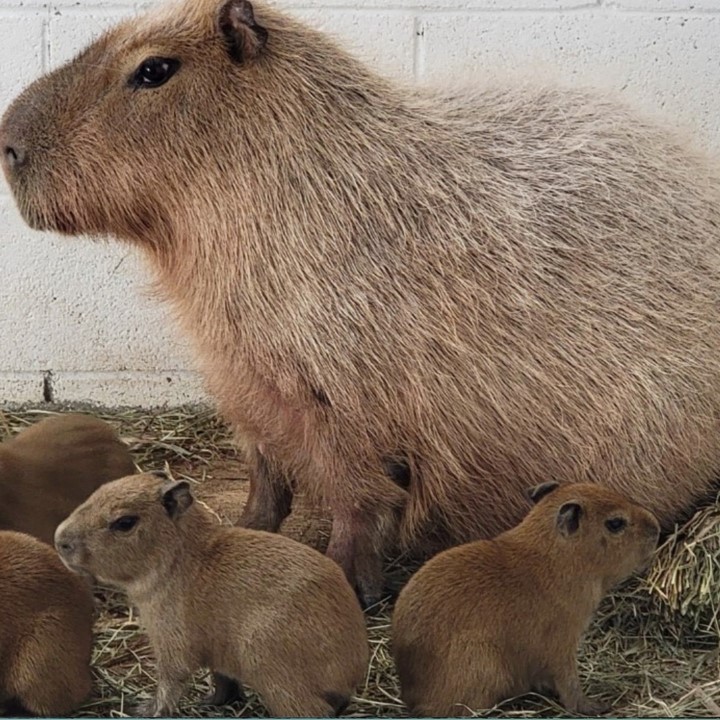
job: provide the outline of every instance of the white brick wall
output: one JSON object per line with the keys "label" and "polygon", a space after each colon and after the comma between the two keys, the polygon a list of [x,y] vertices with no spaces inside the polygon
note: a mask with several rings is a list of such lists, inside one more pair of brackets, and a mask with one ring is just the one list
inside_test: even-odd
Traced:
{"label": "white brick wall", "polygon": [[[599,84],[610,84],[665,112],[670,119],[696,129],[703,143],[720,151],[720,0],[409,0],[275,0],[293,12],[342,39],[353,52],[384,72],[403,80],[439,83],[477,76],[496,70],[555,69],[556,74]],[[4,182],[0,185],[0,402],[84,400],[108,405],[177,403],[202,399],[201,386],[184,342],[165,310],[143,294],[149,279],[135,256],[118,246],[62,239],[29,231],[19,219]],[[64,62],[103,28],[153,2],[125,0],[0,0],[0,113],[23,86],[43,71]]]}

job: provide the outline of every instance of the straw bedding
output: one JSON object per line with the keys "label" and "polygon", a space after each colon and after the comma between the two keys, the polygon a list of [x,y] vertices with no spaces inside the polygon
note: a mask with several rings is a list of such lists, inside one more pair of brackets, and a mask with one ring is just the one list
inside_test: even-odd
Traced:
{"label": "straw bedding", "polygon": [[[720,505],[716,503],[700,510],[663,544],[647,577],[633,579],[604,601],[594,620],[581,652],[581,676],[590,696],[600,696],[614,703],[615,717],[720,717]],[[130,445],[140,469],[167,469],[174,477],[192,480],[198,499],[216,513],[220,522],[235,522],[247,497],[247,480],[241,458],[236,454],[227,430],[208,408],[90,411],[113,424]],[[154,662],[134,612],[128,608],[122,595],[102,588],[97,591],[96,643],[94,657],[95,695],[77,715],[81,717],[120,717],[129,713],[136,702],[145,698],[154,690]],[[358,717],[406,717],[389,649],[390,603],[386,602],[367,615],[373,657],[366,681],[347,714]],[[328,540],[329,522],[324,514],[310,508],[299,499],[281,531],[322,549]],[[218,708],[201,707],[195,703],[208,689],[207,676],[198,676],[180,708],[185,717],[220,717],[263,716],[263,708],[249,692],[249,704]],[[546,698],[529,696],[505,704],[486,714],[495,717],[564,716],[562,709]],[[46,406],[42,408],[0,412],[0,437],[7,437],[59,408]],[[407,576],[410,567],[400,559],[388,569],[400,579]]]}

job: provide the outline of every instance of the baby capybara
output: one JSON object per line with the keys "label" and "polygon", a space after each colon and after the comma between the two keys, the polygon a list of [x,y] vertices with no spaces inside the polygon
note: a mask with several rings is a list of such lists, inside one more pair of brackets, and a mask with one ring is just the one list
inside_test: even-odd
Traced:
{"label": "baby capybara", "polygon": [[0,626],[0,712],[19,709],[37,716],[64,716],[77,709],[91,691],[90,663],[92,646],[93,604],[91,592],[87,583],[64,567],[53,548],[28,534],[0,530],[0,607],[3,611]]}
{"label": "baby capybara", "polygon": [[0,528],[28,533],[52,545],[55,528],[102,483],[133,473],[135,466],[129,450],[109,424],[98,418],[86,414],[66,413],[45,418],[23,430],[0,444]]}
{"label": "baby capybara", "polygon": [[556,691],[562,704],[571,712],[586,715],[600,714],[610,708],[583,695],[577,673],[576,656],[580,639],[605,592],[648,563],[658,542],[659,526],[653,514],[612,490],[594,484],[559,485],[548,481],[530,492],[536,505],[519,525],[492,540],[479,540],[437,554],[413,576],[398,598],[392,620],[392,649],[400,679],[403,700],[414,715],[437,717],[460,716],[492,708],[497,702],[536,690]]}
{"label": "baby capybara", "polygon": [[218,689],[218,701],[231,698],[244,682],[257,691],[270,713],[284,717],[325,717],[341,713],[364,677],[370,657],[363,612],[341,569],[334,562],[308,546],[276,534],[224,526],[194,500],[188,484],[141,473],[105,484],[57,528],[56,547],[67,566],[127,592],[130,602],[138,607],[157,661],[158,685],[156,696],[142,712],[158,718],[173,713],[191,675],[205,666],[213,670],[222,687]]}

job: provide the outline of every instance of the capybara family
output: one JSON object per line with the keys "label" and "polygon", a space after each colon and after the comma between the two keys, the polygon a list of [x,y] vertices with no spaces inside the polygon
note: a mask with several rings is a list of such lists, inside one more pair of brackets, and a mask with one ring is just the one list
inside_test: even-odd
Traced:
{"label": "capybara family", "polygon": [[0,444],[0,528],[28,533],[52,545],[56,527],[101,484],[133,473],[135,468],[131,453],[109,424],[93,416],[77,413],[66,413],[45,418]]}
{"label": "capybara family", "polygon": [[398,598],[392,621],[392,649],[399,675],[403,700],[414,715],[437,717],[462,716],[493,707],[497,702],[535,690],[553,690],[569,711],[590,716],[610,709],[582,693],[576,665],[579,641],[604,594],[621,581],[648,564],[658,540],[659,526],[654,515],[613,491],[596,484],[571,484],[562,486],[550,481],[531,490],[531,497],[537,504],[519,525],[492,540],[480,540],[444,551],[425,564],[411,579]]}
{"label": "capybara family", "polygon": [[29,535],[12,531],[0,531],[0,606],[2,613],[0,624],[0,713],[13,706],[37,716],[64,716],[76,709],[87,697],[91,688],[90,664],[92,644],[93,602],[88,584],[65,567],[52,547]]}
{"label": "capybara family", "polygon": [[157,661],[158,685],[156,697],[143,711],[152,716],[172,714],[193,672],[209,665],[223,685],[221,695],[235,683],[245,683],[256,690],[272,715],[315,717],[333,716],[342,711],[365,676],[370,655],[364,617],[355,595],[338,565],[314,549],[279,535],[220,525],[210,513],[193,500],[187,481],[176,482],[147,474],[139,474],[105,484],[56,529],[56,547],[67,566],[127,592],[128,598],[138,608]]}
{"label": "capybara family", "polygon": [[[716,165],[674,134],[607,95],[579,89],[510,83],[438,90],[400,87],[374,73],[322,33],[264,3],[241,0],[183,0],[112,28],[72,61],[35,82],[8,108],[0,128],[4,172],[24,218],[35,229],[115,237],[141,249],[198,349],[208,386],[247,452],[252,472],[251,495],[241,524],[273,532],[291,508],[292,487],[299,486],[332,509],[333,525],[328,551],[371,603],[382,588],[381,557],[396,536],[411,543],[432,530],[453,543],[492,536],[517,524],[524,512],[525,488],[547,479],[604,483],[648,507],[666,527],[711,489],[720,467],[720,180]],[[404,484],[391,477],[387,466],[403,467]]]}

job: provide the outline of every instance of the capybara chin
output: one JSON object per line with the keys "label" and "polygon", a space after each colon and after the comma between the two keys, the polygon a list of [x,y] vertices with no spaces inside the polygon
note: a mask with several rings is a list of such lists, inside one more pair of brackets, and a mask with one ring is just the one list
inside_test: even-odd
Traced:
{"label": "capybara chin", "polygon": [[392,621],[392,649],[400,680],[402,697],[413,715],[436,717],[460,716],[491,708],[498,702],[535,690],[556,692],[567,710],[584,715],[600,714],[610,708],[583,695],[577,672],[576,657],[579,642],[603,595],[618,583],[647,565],[657,544],[660,526],[653,514],[610,489],[594,484],[559,485],[548,481],[529,492],[536,505],[519,525],[492,540],[480,540],[447,550],[435,556],[414,575],[398,597]]}
{"label": "capybara chin", "polygon": [[[409,542],[438,531],[454,542],[496,535],[522,519],[525,488],[547,478],[605,483],[650,508],[666,526],[710,490],[720,468],[720,178],[715,165],[653,121],[645,120],[611,97],[573,88],[510,85],[447,91],[401,88],[378,76],[324,35],[259,1],[255,8],[246,0],[185,0],[113,28],[70,63],[33,83],[6,111],[0,130],[4,170],[22,215],[33,227],[71,234],[107,234],[141,248],[199,352],[209,388],[247,452],[253,481],[242,525],[275,531],[291,507],[291,486],[299,486],[332,509],[333,528],[328,551],[370,601],[381,591],[381,556],[396,537]],[[386,474],[387,459],[407,467],[407,488]]]}
{"label": "capybara chin", "polygon": [[283,717],[325,717],[340,714],[363,679],[369,662],[369,649],[363,613],[351,586],[336,563],[310,547],[277,534],[220,525],[210,513],[195,502],[186,481],[175,482],[142,473],[105,484],[56,529],[56,548],[68,567],[126,591],[131,602],[137,606],[157,660],[158,686],[154,700],[139,713],[160,717],[173,713],[192,674],[205,666],[214,671],[217,687],[213,702],[218,704],[241,694],[244,682],[257,691],[270,713]]}
{"label": "capybara chin", "polygon": [[128,448],[119,438],[112,427],[101,419],[85,414],[67,413],[44,418],[0,444],[0,528],[30,534],[52,545],[56,527],[102,483],[134,473],[135,466]]}
{"label": "capybara chin", "polygon": [[90,664],[92,646],[93,602],[89,586],[80,578],[68,571],[50,546],[31,536],[11,531],[0,531],[0,607],[3,611],[0,626],[0,713],[19,707],[35,716],[63,717],[77,709],[92,690]]}

